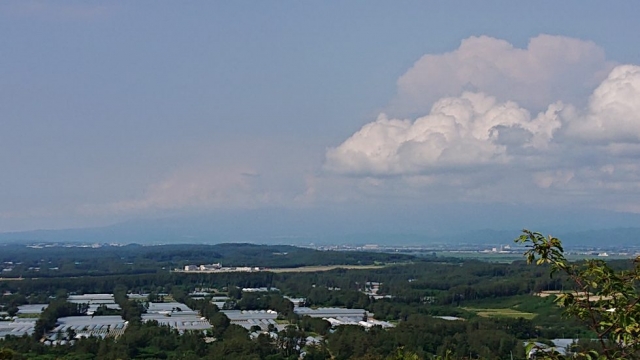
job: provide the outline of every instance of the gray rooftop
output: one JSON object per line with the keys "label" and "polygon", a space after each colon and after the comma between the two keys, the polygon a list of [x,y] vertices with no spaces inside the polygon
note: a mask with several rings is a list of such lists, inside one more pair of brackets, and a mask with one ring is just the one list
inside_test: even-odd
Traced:
{"label": "gray rooftop", "polygon": [[21,314],[41,314],[44,308],[45,310],[48,306],[48,304],[29,304],[27,305],[22,305],[18,306],[18,313]]}
{"label": "gray rooftop", "polygon": [[210,324],[206,319],[194,314],[172,313],[172,315],[156,313],[146,314],[142,314],[142,321],[157,321],[161,325],[169,326],[179,331],[200,330],[206,330],[211,328]]}
{"label": "gray rooftop", "polygon": [[109,300],[113,301],[114,299],[114,295],[112,294],[106,294],[102,293],[104,294],[93,294],[73,295],[69,295],[68,297],[68,301],[72,302],[73,301],[82,301]]}
{"label": "gray rooftop", "polygon": [[127,294],[128,298],[132,300],[143,300],[143,301],[148,299],[149,294]]}
{"label": "gray rooftop", "polygon": [[94,336],[98,337],[117,336],[123,333],[128,323],[119,316],[73,316],[71,317],[63,317],[58,319],[58,325],[49,334],[50,337],[55,337],[58,331],[65,333],[70,329],[74,331],[78,337],[85,336],[85,337]]}
{"label": "gray rooftop", "polygon": [[33,333],[35,325],[37,319],[33,318],[34,319],[28,318],[30,319],[16,319],[11,322],[0,322],[0,338],[3,338],[8,335],[21,336],[25,334],[29,335]]}
{"label": "gray rooftop", "polygon": [[277,319],[277,314],[275,311],[265,310],[220,310],[232,321],[245,321],[252,320],[273,319]]}
{"label": "gray rooftop", "polygon": [[312,317],[323,317],[321,318],[329,317],[358,317],[362,318],[366,314],[366,310],[362,309],[356,309],[334,308],[330,307],[326,308],[320,308],[314,309],[307,307],[299,307],[294,309],[294,312],[299,315],[306,315]]}
{"label": "gray rooftop", "polygon": [[148,314],[156,313],[165,314],[174,314],[178,313],[196,315],[197,313],[184,304],[176,302],[168,302],[166,303],[149,303],[149,307],[147,310]]}

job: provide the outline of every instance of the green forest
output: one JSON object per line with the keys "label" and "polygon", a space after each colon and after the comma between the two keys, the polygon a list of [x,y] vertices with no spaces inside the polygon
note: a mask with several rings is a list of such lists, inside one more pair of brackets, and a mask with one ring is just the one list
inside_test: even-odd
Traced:
{"label": "green forest", "polygon": [[147,246],[132,244],[121,246],[84,247],[47,244],[33,247],[16,244],[0,244],[0,262],[4,263],[4,268],[12,270],[3,272],[2,277],[50,277],[156,273],[193,264],[201,264],[222,263],[226,266],[247,266],[287,268],[318,265],[369,265],[378,263],[405,262],[416,258],[405,254],[340,251],[322,251],[285,245],[259,245],[243,243],[229,244],[203,245],[188,244]]}
{"label": "green forest", "polygon": [[[11,273],[20,277],[0,281],[1,302],[4,311],[12,317],[23,304],[50,304],[37,320],[34,334],[21,336],[7,336],[0,344],[0,359],[299,359],[525,359],[527,342],[551,345],[552,338],[575,339],[574,351],[599,350],[600,344],[592,340],[598,335],[580,319],[563,315],[566,310],[557,304],[558,295],[538,296],[542,293],[561,292],[575,286],[571,274],[551,273],[554,264],[531,265],[524,259],[509,264],[457,259],[360,252],[317,251],[286,246],[262,246],[242,244],[225,244],[214,246],[108,247],[99,249],[71,248],[32,249],[15,245],[4,247],[3,261],[14,266]],[[129,325],[120,336],[77,338],[70,334],[58,334],[69,341],[54,346],[43,343],[43,336],[54,328],[59,318],[72,315],[87,316],[87,308],[67,301],[69,295],[111,293],[120,309],[110,313],[121,316]],[[304,265],[377,264],[381,266],[365,269],[338,269],[317,272],[191,273],[171,272],[173,268],[190,263],[220,262],[236,265],[294,267]],[[150,302],[182,302],[208,321],[211,327],[203,331],[179,331],[142,318]],[[333,326],[326,320],[295,314],[293,303],[287,297],[304,299],[304,306],[364,309],[376,319],[394,325],[389,328],[349,325]],[[235,325],[211,299],[226,296],[225,309],[246,310],[272,310],[278,313],[279,330],[271,327],[267,331]],[[607,264],[611,269],[624,270],[632,267],[631,261],[617,260]],[[269,288],[268,292],[243,292],[242,288]],[[380,284],[375,297],[367,292],[372,283]],[[207,295],[197,298],[188,294],[204,288]],[[132,294],[149,294],[144,300],[130,298]],[[59,268],[43,272],[44,267]],[[41,274],[32,274],[37,266]],[[109,312],[104,306],[100,311]]]}

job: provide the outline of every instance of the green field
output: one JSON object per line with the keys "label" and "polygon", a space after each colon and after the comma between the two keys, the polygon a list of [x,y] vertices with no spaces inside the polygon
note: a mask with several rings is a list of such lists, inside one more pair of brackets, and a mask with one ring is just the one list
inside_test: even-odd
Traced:
{"label": "green field", "polygon": [[463,308],[464,310],[476,313],[478,316],[485,317],[496,317],[519,318],[532,319],[538,314],[526,312],[508,308]]}
{"label": "green field", "polygon": [[30,314],[17,314],[17,317],[20,318],[39,318],[40,316],[40,314],[32,314],[28,313]]}
{"label": "green field", "polygon": [[537,317],[538,320],[551,319],[560,319],[562,310],[554,302],[554,297],[543,297],[528,295],[519,295],[517,296],[467,301],[464,305],[463,309],[476,314],[482,317],[500,317],[533,319]]}

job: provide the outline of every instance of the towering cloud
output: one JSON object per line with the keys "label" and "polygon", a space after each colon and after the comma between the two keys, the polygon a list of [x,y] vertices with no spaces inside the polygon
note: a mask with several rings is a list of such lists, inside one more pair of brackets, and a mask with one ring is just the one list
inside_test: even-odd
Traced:
{"label": "towering cloud", "polygon": [[560,36],[540,35],[530,40],[527,49],[516,48],[506,41],[485,36],[473,37],[463,40],[459,48],[452,52],[434,55],[428,54],[419,59],[398,81],[398,94],[391,108],[394,114],[411,115],[427,112],[433,102],[442,97],[457,96],[464,91],[476,91],[490,94],[500,101],[514,101],[529,109],[541,110],[551,102],[560,101],[576,103],[584,100],[588,94],[606,75],[615,64],[606,60],[604,51],[594,43]]}
{"label": "towering cloud", "polygon": [[[400,180],[405,186],[441,188],[453,183],[459,196],[510,201],[527,195],[542,200],[544,194],[573,201],[599,198],[598,206],[629,211],[637,208],[628,200],[630,194],[640,195],[640,110],[640,66],[623,64],[612,68],[597,45],[579,40],[544,35],[532,39],[527,49],[517,49],[505,41],[484,37],[466,39],[456,51],[442,55],[425,55],[398,81],[399,95],[391,109],[363,127],[339,145],[327,151],[324,167],[328,172],[357,179],[378,179],[378,189]],[[391,113],[414,113],[424,108],[428,110],[413,116],[401,117],[387,115]]]}
{"label": "towering cloud", "polygon": [[598,87],[590,98],[585,116],[575,116],[569,119],[568,132],[570,136],[592,142],[605,143],[640,143],[640,66],[624,65],[615,68],[609,75]]}
{"label": "towering cloud", "polygon": [[622,65],[613,69],[606,79],[598,86],[590,97],[586,108],[580,108],[557,101],[533,118],[528,111],[514,102],[498,102],[495,97],[479,93],[464,92],[460,97],[449,97],[438,100],[429,113],[414,120],[390,119],[382,113],[377,120],[364,126],[339,146],[328,150],[325,168],[338,173],[375,175],[405,175],[466,167],[477,168],[492,164],[507,164],[514,161],[522,164],[533,157],[537,158],[536,166],[550,166],[557,163],[557,156],[571,157],[583,153],[607,151],[611,154],[626,157],[640,153],[640,66]]}

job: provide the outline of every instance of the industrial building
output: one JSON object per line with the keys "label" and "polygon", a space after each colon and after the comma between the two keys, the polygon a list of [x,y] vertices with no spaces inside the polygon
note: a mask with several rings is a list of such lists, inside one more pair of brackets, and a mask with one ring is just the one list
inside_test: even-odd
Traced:
{"label": "industrial building", "polygon": [[295,298],[287,296],[285,296],[283,297],[293,303],[294,307],[298,307],[302,306],[306,303],[306,299],[304,298]]}
{"label": "industrial building", "polygon": [[48,304],[25,304],[27,305],[22,305],[18,306],[18,314],[41,314],[48,306]]}
{"label": "industrial building", "polygon": [[307,316],[315,318],[321,318],[328,321],[332,326],[351,325],[357,325],[369,328],[375,326],[380,326],[386,328],[395,326],[393,324],[383,321],[375,320],[370,313],[363,309],[328,308],[320,308],[314,309],[306,307],[298,307],[293,309],[298,316]]}
{"label": "industrial building", "polygon": [[8,335],[17,336],[30,335],[34,333],[35,324],[37,319],[33,318],[16,318],[10,322],[0,322],[0,338],[3,338]]}
{"label": "industrial building", "polygon": [[215,296],[211,298],[211,303],[215,304],[219,309],[223,309],[225,303],[230,300],[230,298],[226,296]]}
{"label": "industrial building", "polygon": [[68,295],[67,301],[71,303],[82,304],[88,304],[87,315],[93,315],[97,311],[98,307],[103,306],[107,307],[109,309],[120,310],[120,306],[115,302],[113,294],[84,294],[82,295]]}
{"label": "industrial building", "polygon": [[298,307],[293,309],[297,315],[302,316],[306,315],[315,318],[336,318],[340,317],[357,319],[360,321],[368,318],[368,314],[366,310],[362,309],[353,309],[337,308],[329,307],[313,309],[308,307]]}
{"label": "industrial building", "polygon": [[198,331],[211,329],[210,323],[204,318],[199,316],[197,312],[191,309],[184,304],[176,302],[170,302],[166,303],[150,303],[146,313],[141,315],[144,322],[149,321],[157,321],[161,325],[165,325],[174,328],[180,332],[189,331]]}
{"label": "industrial building", "polygon": [[75,334],[75,338],[95,336],[103,338],[109,336],[115,337],[121,335],[127,326],[127,322],[119,316],[73,316],[69,317],[63,317],[58,319],[58,325],[49,333],[48,338],[52,340],[57,340],[57,334],[62,333],[65,337],[71,329]]}
{"label": "industrial building", "polygon": [[85,294],[81,295],[69,295],[67,299],[68,302],[74,303],[97,304],[111,304],[115,303],[114,296],[113,294]]}
{"label": "industrial building", "polygon": [[272,310],[221,310],[229,319],[232,324],[240,325],[247,329],[249,329],[254,326],[259,326],[262,330],[266,330],[271,325],[275,326],[277,329],[281,330],[276,321],[278,314]]}

